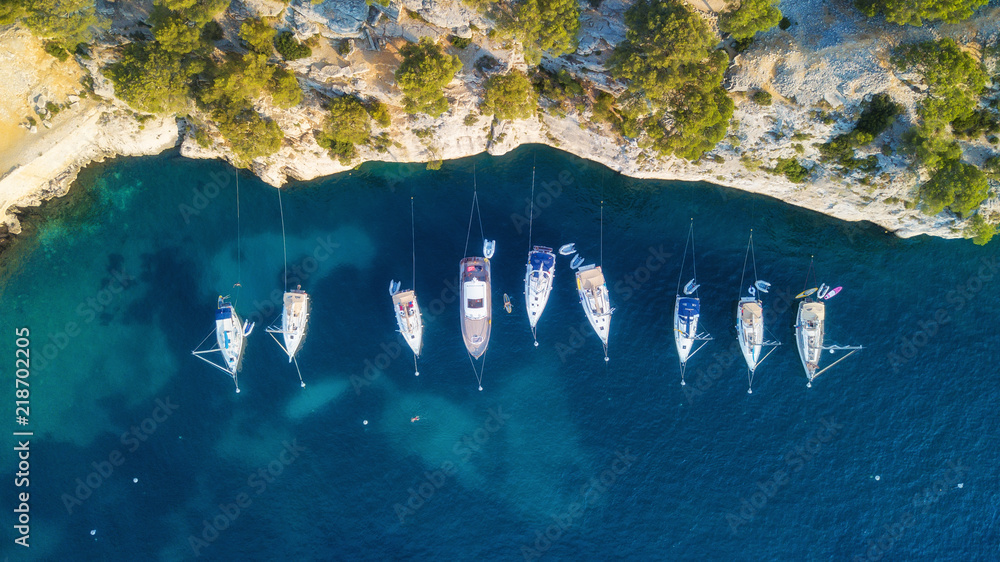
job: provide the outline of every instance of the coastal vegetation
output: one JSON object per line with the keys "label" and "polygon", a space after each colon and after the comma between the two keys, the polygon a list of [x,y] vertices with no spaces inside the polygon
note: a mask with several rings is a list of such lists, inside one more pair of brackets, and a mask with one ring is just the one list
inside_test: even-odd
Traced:
{"label": "coastal vegetation", "polygon": [[922,26],[924,22],[942,21],[950,23],[955,23],[970,18],[975,10],[987,4],[989,0],[855,0],[855,6],[868,17],[883,15],[887,21],[902,25]]}
{"label": "coastal vegetation", "polygon": [[731,0],[727,6],[727,10],[720,15],[719,22],[720,30],[738,40],[750,39],[759,32],[767,31],[778,25],[783,16],[778,6],[778,0]]}
{"label": "coastal vegetation", "polygon": [[106,28],[108,24],[107,20],[98,15],[94,0],[2,0],[0,4],[0,26],[21,22],[37,37],[44,39],[68,52],[74,51],[79,44],[90,42],[95,31]]}
{"label": "coastal vegetation", "polygon": [[322,131],[317,137],[318,144],[329,151],[331,157],[339,160],[342,164],[347,165],[357,156],[356,145],[362,145],[368,143],[371,138],[371,116],[361,101],[352,96],[341,96],[330,101],[328,114]]}
{"label": "coastal vegetation", "polygon": [[579,2],[575,0],[525,0],[518,5],[515,24],[520,31],[528,60],[537,62],[543,52],[553,56],[558,56],[575,51],[579,29]]}
{"label": "coastal vegetation", "polygon": [[932,215],[938,214],[946,207],[956,214],[966,215],[977,209],[981,203],[988,195],[989,188],[987,178],[981,170],[973,165],[956,160],[951,160],[943,165],[934,174],[921,188],[921,199],[926,213]]}
{"label": "coastal vegetation", "polygon": [[724,138],[735,105],[720,85],[729,59],[725,51],[713,50],[718,41],[701,17],[679,0],[658,2],[639,0],[624,14],[627,27],[625,40],[617,45],[608,65],[613,77],[627,81],[627,91],[618,101],[625,131],[638,134],[640,146],[650,147],[661,155],[673,155],[690,160],[697,160]]}
{"label": "coastal vegetation", "polygon": [[422,38],[418,44],[408,44],[399,51],[404,58],[395,73],[396,80],[404,95],[404,110],[410,113],[424,113],[436,118],[449,109],[449,104],[443,93],[444,87],[453,80],[456,73],[463,66],[457,56],[444,53],[440,46],[427,38]]}
{"label": "coastal vegetation", "polygon": [[879,93],[863,102],[861,116],[851,131],[834,137],[825,143],[818,145],[822,161],[835,164],[844,172],[859,170],[869,173],[876,171],[879,162],[874,154],[864,158],[856,158],[855,150],[869,145],[880,135],[892,125],[898,115],[903,111],[903,107],[892,100],[887,93]]}
{"label": "coastal vegetation", "polygon": [[526,119],[534,115],[538,108],[537,93],[525,74],[518,71],[513,71],[507,74],[495,75],[486,80],[484,101],[480,106],[481,113],[485,115],[495,115],[496,119],[501,120]]}

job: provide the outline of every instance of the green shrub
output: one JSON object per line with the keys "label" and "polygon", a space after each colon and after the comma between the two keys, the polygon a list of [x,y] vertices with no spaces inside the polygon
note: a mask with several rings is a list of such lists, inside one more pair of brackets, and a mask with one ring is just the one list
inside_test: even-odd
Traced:
{"label": "green shrub", "polygon": [[1000,121],[994,113],[987,109],[978,109],[959,117],[951,122],[951,127],[953,134],[957,137],[967,139],[974,139],[986,134],[991,134],[1000,132]]}
{"label": "green shrub", "polygon": [[468,47],[472,42],[472,38],[464,38],[452,35],[447,38],[451,44],[457,48],[464,49]]}
{"label": "green shrub", "polygon": [[914,157],[915,161],[931,169],[936,169],[946,161],[955,160],[961,157],[962,151],[957,141],[948,137],[940,132],[924,126],[916,126],[902,134],[902,142],[901,151]]}
{"label": "green shrub", "polygon": [[61,110],[60,106],[51,101],[47,101],[45,106],[46,110],[53,116],[59,113]]}
{"label": "green shrub", "polygon": [[932,21],[944,21],[950,23],[955,23],[969,18],[976,9],[986,4],[987,0],[855,0],[855,6],[867,16],[872,17],[881,14],[885,16],[886,20],[901,25],[921,26],[925,20]]}
{"label": "green shrub", "polygon": [[783,175],[793,183],[804,183],[808,178],[810,173],[808,169],[803,166],[794,158],[781,158],[773,169],[773,173]]}
{"label": "green shrub", "polygon": [[269,85],[269,89],[272,95],[272,101],[276,106],[287,109],[299,105],[302,100],[302,91],[294,73],[282,68],[276,68],[272,74]]}
{"label": "green shrub", "polygon": [[426,165],[426,170],[440,170],[442,166],[443,161],[439,159],[435,159],[427,162]]}
{"label": "green shrub", "polygon": [[189,25],[189,20],[184,14],[170,10],[161,5],[155,5],[152,11],[149,20],[152,25],[152,31],[156,40],[164,51],[183,55],[193,52],[202,45],[202,33],[200,27]]}
{"label": "green shrub", "polygon": [[463,124],[468,127],[476,125],[479,121],[479,118],[474,113],[470,112],[471,113],[467,114],[463,121]]}
{"label": "green shrub", "polygon": [[106,67],[104,73],[114,85],[116,96],[137,110],[150,113],[168,114],[181,112],[186,106],[189,94],[188,81],[191,70],[183,64],[180,55],[163,50],[158,44],[140,43],[130,43],[123,48],[122,55],[118,61]]}
{"label": "green shrub", "polygon": [[484,99],[480,107],[482,114],[487,115],[495,115],[498,120],[507,120],[526,119],[533,116],[537,110],[537,94],[524,73],[517,71],[513,71],[505,75],[495,75],[486,80]]}
{"label": "green shrub", "polygon": [[211,145],[211,141],[207,133],[201,128],[197,128],[194,132],[194,138],[197,144],[203,148],[207,148]]}
{"label": "green shrub", "polygon": [[728,63],[728,54],[715,48],[718,40],[710,31],[704,21],[680,0],[655,1],[639,0],[626,11],[626,39],[617,45],[608,65],[614,78],[627,81],[627,92],[618,99],[623,115],[623,129],[627,136],[640,136],[640,143],[664,155],[672,154],[695,161],[724,138],[733,110],[733,103],[721,85],[723,75]]}
{"label": "green shrub", "polygon": [[853,130],[866,133],[873,138],[877,137],[891,125],[903,110],[903,106],[894,102],[887,93],[878,93],[862,103],[862,113]]}
{"label": "green shrub", "polygon": [[986,245],[997,232],[997,225],[986,221],[980,213],[976,213],[971,219],[964,232],[965,238],[971,238],[976,245]]}
{"label": "green shrub", "polygon": [[239,35],[249,49],[254,52],[267,55],[271,55],[273,42],[276,34],[276,30],[259,18],[249,18],[243,22],[240,28]]}
{"label": "green shrub", "polygon": [[751,96],[751,100],[755,103],[762,106],[769,106],[773,103],[772,95],[768,92],[764,90],[758,90]]}
{"label": "green shrub", "polygon": [[982,166],[982,170],[988,178],[996,181],[1000,181],[1000,155],[994,155],[987,158]]}
{"label": "green shrub", "polygon": [[68,51],[80,43],[89,43],[93,37],[94,30],[106,29],[108,24],[107,20],[98,16],[96,10],[96,3],[92,0],[34,0],[28,1],[8,0],[0,4],[0,18],[11,22],[20,19],[34,35],[56,44]]}
{"label": "green shrub", "polygon": [[363,103],[353,96],[345,96],[336,98],[330,102],[329,112],[323,129],[317,137],[318,144],[329,151],[331,158],[336,158],[344,165],[349,165],[356,155],[356,145],[368,143],[371,136],[370,116]]}
{"label": "green shrub", "polygon": [[291,31],[283,31],[275,36],[274,41],[274,47],[285,60],[295,60],[311,56],[312,52],[310,47],[297,41]]}
{"label": "green shrub", "polygon": [[462,65],[458,57],[444,53],[440,47],[427,38],[422,38],[418,44],[410,44],[400,49],[404,59],[394,75],[404,95],[404,110],[410,113],[425,113],[433,117],[438,117],[448,109],[448,102],[443,93],[443,89],[453,78]]}
{"label": "green shrub", "polygon": [[245,163],[274,153],[279,150],[284,134],[275,122],[260,115],[245,101],[241,100],[218,105],[212,110],[212,116],[224,138],[230,144],[240,163]]}
{"label": "green shrub", "polygon": [[61,45],[55,42],[49,41],[44,44],[44,48],[45,52],[63,62],[65,62],[70,57],[70,53]]}
{"label": "green shrub", "polygon": [[[518,7],[516,13],[516,21],[511,23],[512,29],[521,39],[530,58],[537,61],[540,52],[546,52],[552,56],[558,56],[575,51],[579,26],[579,4],[577,0],[524,0]],[[529,51],[536,51],[532,55]]]}
{"label": "green shrub", "polygon": [[203,42],[210,43],[222,40],[224,37],[224,32],[220,24],[216,20],[211,20],[204,25],[201,32],[201,38]]}
{"label": "green shrub", "polygon": [[913,70],[921,74],[928,87],[928,97],[922,102],[919,110],[922,118],[928,122],[944,121],[949,122],[972,111],[985,84],[986,74],[981,64],[969,54],[961,50],[951,38],[935,41],[928,41],[899,47],[893,53],[891,60],[901,70]]}
{"label": "green shrub", "polygon": [[782,12],[777,8],[778,0],[741,0],[737,9],[730,11],[723,12],[719,19],[719,27],[722,32],[727,33],[737,40],[752,38],[756,33],[768,30],[778,25],[782,18]]}
{"label": "green shrub", "polygon": [[951,160],[943,165],[935,173],[920,189],[920,197],[924,208],[924,212],[930,215],[935,215],[939,213],[946,207],[950,208],[953,212],[959,215],[965,215],[978,208],[981,203],[988,197],[988,180],[984,173],[974,166],[957,160]]}
{"label": "green shrub", "polygon": [[342,39],[337,42],[336,47],[336,51],[340,56],[345,57],[349,55],[351,51],[351,39]]}
{"label": "green shrub", "polygon": [[369,114],[381,128],[387,128],[391,126],[391,117],[387,105],[375,99],[374,101],[367,105],[367,110]]}

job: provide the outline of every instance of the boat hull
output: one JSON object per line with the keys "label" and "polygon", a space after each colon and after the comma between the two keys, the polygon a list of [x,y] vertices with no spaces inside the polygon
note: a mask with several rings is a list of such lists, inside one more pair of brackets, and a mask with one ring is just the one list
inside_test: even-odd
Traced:
{"label": "boat hull", "polygon": [[218,348],[223,357],[222,368],[234,376],[241,370],[245,346],[245,339],[243,322],[229,302],[224,301],[219,303],[216,313],[216,332]]}
{"label": "boat hull", "polygon": [[489,260],[481,257],[469,257],[462,260],[460,264],[460,295],[461,299],[460,316],[463,339],[469,354],[476,359],[480,358],[485,352],[488,346],[491,331],[492,309],[490,264]]}
{"label": "boat hull", "polygon": [[592,327],[605,346],[608,342],[612,309],[610,305],[607,287],[601,268],[593,266],[587,266],[577,271],[576,277],[578,292],[585,313]]}
{"label": "boat hull", "polygon": [[423,321],[414,290],[396,292],[392,297],[395,317],[397,322],[398,330],[415,355],[419,357],[422,347]]}
{"label": "boat hull", "polygon": [[534,329],[544,310],[550,295],[554,283],[555,256],[550,248],[535,246],[528,256],[528,261],[526,266],[525,287],[526,309],[530,326]]}
{"label": "boat hull", "polygon": [[759,363],[762,348],[764,328],[763,324],[762,301],[750,297],[743,297],[737,307],[737,323],[736,327],[739,343],[744,357],[751,374]]}
{"label": "boat hull", "polygon": [[807,300],[800,303],[796,319],[796,340],[801,361],[806,375],[810,383],[816,375],[823,347],[825,327],[825,307],[823,303]]}
{"label": "boat hull", "polygon": [[675,307],[673,324],[675,344],[681,364],[685,364],[694,347],[700,313],[700,298],[678,296],[675,301]]}
{"label": "boat hull", "polygon": [[309,318],[310,304],[309,296],[306,292],[299,290],[284,292],[281,330],[283,336],[284,346],[290,362],[294,359],[305,338]]}

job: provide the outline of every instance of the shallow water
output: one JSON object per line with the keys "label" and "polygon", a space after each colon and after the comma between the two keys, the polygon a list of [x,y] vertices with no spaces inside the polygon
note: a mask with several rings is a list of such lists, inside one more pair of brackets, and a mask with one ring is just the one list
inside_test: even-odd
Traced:
{"label": "shallow water", "polygon": [[[843,222],[777,201],[706,184],[634,180],[550,148],[526,147],[501,158],[483,156],[448,162],[436,173],[417,165],[371,164],[326,180],[293,185],[283,195],[289,277],[313,295],[311,329],[299,358],[306,389],[263,327],[276,317],[283,274],[278,192],[241,172],[238,219],[234,170],[219,163],[184,160],[175,154],[117,161],[86,169],[70,196],[31,216],[25,235],[2,258],[3,346],[13,358],[15,326],[31,329],[31,559],[187,559],[199,554],[212,559],[767,559],[983,559],[995,556],[998,533],[996,347],[1000,247],[926,238],[898,239],[875,226]],[[556,283],[533,348],[522,297],[532,161],[538,161],[533,243],[556,247],[571,241],[588,261],[602,261],[614,305],[608,365],[579,305],[567,257],[557,261]],[[495,320],[480,393],[460,337],[455,285],[469,223],[475,167],[485,235],[498,241],[493,261]],[[866,346],[807,387],[793,341],[794,294],[802,289],[812,254],[818,279],[845,288],[827,307],[827,341]],[[757,371],[751,396],[733,328],[748,230],[754,227],[758,275],[774,285],[765,301],[771,334],[784,343]],[[703,326],[717,338],[692,359],[682,388],[670,324],[686,231],[694,218]],[[215,298],[232,294],[242,315],[257,321],[236,395],[231,380],[189,354],[212,329]],[[427,328],[419,378],[391,315],[388,280],[411,278],[409,197],[416,198],[416,288]],[[469,248],[476,253],[482,240],[474,220]],[[498,306],[505,291],[515,304],[510,316]],[[15,473],[15,457],[8,451],[1,463]],[[3,547],[19,560],[26,549]]]}

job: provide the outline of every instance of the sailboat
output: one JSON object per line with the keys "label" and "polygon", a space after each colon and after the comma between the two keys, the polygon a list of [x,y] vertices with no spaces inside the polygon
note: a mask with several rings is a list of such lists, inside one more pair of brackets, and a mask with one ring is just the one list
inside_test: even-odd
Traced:
{"label": "sailboat", "polygon": [[[419,376],[419,371],[416,364],[422,348],[423,324],[422,317],[414,289],[401,291],[401,281],[391,281],[389,291],[392,298],[393,308],[399,332],[414,353],[415,376]],[[415,226],[413,210],[413,199],[411,196],[411,235],[413,283],[415,287]]]}
{"label": "sailboat", "polygon": [[[236,392],[239,393],[238,374],[242,368],[242,363],[245,350],[246,338],[251,334],[255,323],[242,321],[230,301],[228,296],[218,296],[217,307],[215,314],[215,326],[216,346],[210,349],[200,349],[211,336],[211,331],[192,352],[194,356],[206,362],[231,376],[236,387]],[[237,252],[238,267],[237,281],[234,285],[237,290],[237,301],[241,283],[242,259],[240,223],[239,174],[237,170],[236,177]],[[205,356],[219,352],[222,359],[218,364]]]}
{"label": "sailboat", "polygon": [[[775,341],[766,341],[764,337],[765,331],[763,315],[763,303],[759,295],[768,292],[771,283],[757,279],[747,290],[748,296],[741,296],[737,305],[736,326],[738,340],[748,368],[748,394],[752,394],[752,384],[756,368],[773,352],[780,343]],[[753,265],[754,279],[757,275],[751,230],[740,284],[741,288],[745,277],[747,260],[751,259]],[[767,347],[772,348],[761,358],[762,351]]]}
{"label": "sailboat", "polygon": [[[477,368],[475,361],[480,359],[487,350],[491,333],[492,311],[490,260],[495,252],[495,242],[484,237],[482,257],[464,257],[460,263],[460,317],[463,340],[479,384],[479,390],[483,391],[482,380],[484,364]],[[475,170],[474,172],[474,195],[465,250],[462,252],[467,254],[469,237],[471,233],[472,216],[479,211],[477,190],[475,186]],[[482,234],[482,221],[480,212],[480,225]]]}
{"label": "sailboat", "polygon": [[[692,357],[709,341],[713,339],[708,333],[698,333],[700,314],[700,299],[697,292],[700,286],[697,282],[692,218],[686,243],[679,276],[675,304],[673,323],[673,332],[679,359],[682,380],[681,385],[686,385],[685,377],[686,363]],[[684,267],[689,245],[692,255],[693,278],[684,286],[682,296],[681,289],[681,283],[684,273]]]}
{"label": "sailboat", "polygon": [[526,267],[524,296],[526,300],[526,309],[535,346],[538,347],[536,328],[551,293],[553,285],[556,258],[552,248],[541,246],[532,245],[533,212],[535,169],[533,165],[529,217],[529,249]]}
{"label": "sailboat", "polygon": [[[230,302],[228,297],[219,296],[215,316],[216,325],[214,332],[216,336],[216,346],[210,349],[204,350],[194,349],[191,354],[230,375],[236,386],[236,393],[240,392],[238,384],[238,374],[242,367],[242,362],[245,349],[245,339],[252,331],[255,324],[242,321]],[[205,356],[213,353],[219,353],[222,357],[222,361],[218,364]],[[210,337],[211,332],[202,343]]]}
{"label": "sailboat", "polygon": [[[609,295],[606,283],[601,266],[590,264],[577,268],[575,275],[578,293],[587,318],[595,332],[602,342],[606,362],[609,361],[608,350],[608,342],[611,316],[614,311],[610,304]],[[601,206],[601,258],[603,258],[603,200]]]}
{"label": "sailboat", "polygon": [[[803,291],[805,295],[799,305],[796,320],[796,340],[801,361],[808,380],[807,387],[811,387],[814,379],[851,355],[864,348],[859,346],[824,345],[825,333],[825,303],[811,297],[814,293],[819,294],[814,289]],[[823,350],[833,353],[837,351],[848,351],[850,352],[825,368],[819,369]],[[813,267],[810,263],[810,272]]]}
{"label": "sailboat", "polygon": [[[287,285],[288,274],[287,269],[287,250],[281,193],[280,187],[278,190],[279,211],[281,219],[284,268],[283,278],[284,288],[282,303],[282,312],[272,325],[265,330],[286,354],[290,363],[294,363],[300,382],[300,387],[305,387],[297,361],[297,355],[306,335],[310,313],[310,296],[306,291],[302,290],[301,285],[297,285],[296,289],[289,291]],[[281,341],[276,335],[281,335]]]}

